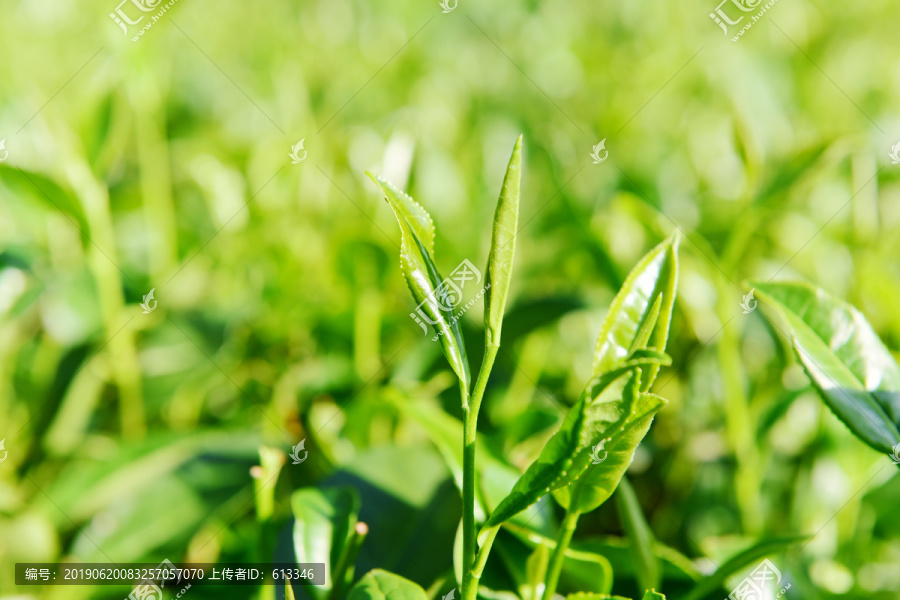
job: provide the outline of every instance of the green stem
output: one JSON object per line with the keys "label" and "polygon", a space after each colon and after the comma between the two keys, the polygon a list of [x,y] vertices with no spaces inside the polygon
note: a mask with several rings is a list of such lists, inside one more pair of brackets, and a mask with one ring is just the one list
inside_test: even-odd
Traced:
{"label": "green stem", "polygon": [[[467,391],[461,382],[461,394],[463,398],[463,406],[468,408],[465,415],[463,461],[463,571],[462,594],[463,600],[475,600],[477,593],[477,578],[475,574],[476,527],[475,520],[475,476],[476,472],[475,457],[478,413],[490,373],[498,350],[498,346],[488,346],[485,350],[484,360],[475,383],[470,404]],[[482,558],[486,561],[487,551]],[[490,547],[486,544],[488,552]]]}
{"label": "green stem", "polygon": [[[566,552],[575,530],[580,513],[568,510],[565,515],[559,535],[556,546],[551,557],[545,582],[545,587],[543,595],[543,600],[551,600],[555,594],[559,578],[562,568]],[[570,507],[574,505],[575,499],[574,494],[570,501]]]}
{"label": "green stem", "polygon": [[482,573],[486,564],[489,553],[500,528],[499,525],[487,530],[484,542],[478,551],[475,560],[472,577],[473,583],[476,589]]}

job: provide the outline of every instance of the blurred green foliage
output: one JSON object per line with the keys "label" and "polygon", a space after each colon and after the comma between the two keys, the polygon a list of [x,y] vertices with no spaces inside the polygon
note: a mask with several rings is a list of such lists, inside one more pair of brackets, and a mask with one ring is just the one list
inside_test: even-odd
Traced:
{"label": "blurred green foliage", "polygon": [[[653,390],[670,399],[638,453],[628,476],[660,550],[662,591],[678,599],[696,577],[759,540],[808,535],[808,541],[769,554],[802,599],[893,598],[900,587],[900,479],[888,458],[859,442],[816,396],[782,333],[740,308],[743,279],[806,278],[860,308],[895,357],[900,346],[900,172],[886,155],[899,134],[900,58],[892,3],[882,0],[848,6],[781,0],[735,44],[709,18],[715,0],[674,3],[460,2],[456,11],[443,15],[437,2],[337,0],[242,3],[181,0],[135,44],[109,18],[116,1],[9,0],[1,3],[0,136],[9,155],[0,166],[0,436],[9,455],[0,466],[0,595],[52,598],[125,597],[127,589],[60,586],[16,589],[11,571],[16,561],[267,560],[290,551],[290,493],[299,487],[349,485],[361,493],[361,519],[371,527],[357,563],[357,575],[379,566],[413,579],[437,598],[449,591],[459,505],[440,434],[455,438],[460,402],[439,347],[421,335],[398,265],[394,219],[364,170],[384,173],[428,206],[437,223],[436,256],[443,273],[465,259],[485,264],[489,226],[509,149],[520,131],[526,140],[518,250],[501,351],[483,406],[479,442],[491,457],[498,498],[537,454],[589,377],[591,350],[606,307],[636,259],[677,227],[683,230],[681,279],[669,347],[674,366],[662,370]],[[583,518],[560,587],[575,589],[613,572],[613,592],[639,598],[635,569],[614,502]],[[560,512],[548,499],[499,537],[484,582],[495,589],[515,589],[538,540],[552,538]],[[258,456],[262,444],[286,453],[304,438],[309,460],[276,468]],[[473,365],[480,360],[480,305],[462,319]],[[227,597],[274,597],[276,589],[234,588]],[[609,160],[593,165],[588,152],[605,138]],[[302,137],[308,157],[293,165],[287,153]],[[146,315],[139,305],[152,288],[158,307]],[[194,587],[192,598],[222,596],[216,588]],[[268,488],[250,473],[278,476]]]}

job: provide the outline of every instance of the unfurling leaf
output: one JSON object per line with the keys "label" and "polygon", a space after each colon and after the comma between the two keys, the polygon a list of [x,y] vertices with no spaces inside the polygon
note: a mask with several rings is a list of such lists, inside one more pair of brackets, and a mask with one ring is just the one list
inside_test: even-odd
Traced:
{"label": "unfurling leaf", "polygon": [[424,329],[424,319],[433,325],[440,339],[444,353],[463,385],[468,389],[470,381],[470,370],[463,337],[458,320],[453,315],[451,307],[443,306],[445,296],[442,285],[443,281],[434,264],[433,252],[434,240],[434,226],[430,216],[424,208],[409,196],[379,176],[367,173],[381,189],[387,202],[392,208],[401,230],[401,269],[417,306],[414,316]]}
{"label": "unfurling leaf", "polygon": [[[636,349],[650,347],[661,351],[665,350],[677,288],[679,235],[677,231],[672,236],[645,255],[630,273],[615,298],[605,319],[597,340],[593,371],[595,376],[613,369]],[[658,371],[658,367],[654,366],[647,370],[643,377],[642,391],[648,391]]]}
{"label": "unfurling leaf", "polygon": [[833,412],[861,439],[875,449],[890,454],[893,447],[900,442],[900,368],[862,314],[852,306],[831,296],[821,289],[802,283],[772,283],[754,285],[761,301],[777,310],[787,323],[794,349],[816,389]]}
{"label": "unfurling leaf", "polygon": [[365,575],[351,590],[348,596],[348,600],[428,600],[425,592],[419,585],[400,576],[380,569],[374,569]]}
{"label": "unfurling leaf", "polygon": [[520,192],[522,145],[523,139],[521,134],[515,144],[504,179],[494,218],[491,248],[487,271],[487,280],[489,284],[485,295],[485,309],[484,318],[486,347],[499,347],[502,322],[509,289],[515,252]]}

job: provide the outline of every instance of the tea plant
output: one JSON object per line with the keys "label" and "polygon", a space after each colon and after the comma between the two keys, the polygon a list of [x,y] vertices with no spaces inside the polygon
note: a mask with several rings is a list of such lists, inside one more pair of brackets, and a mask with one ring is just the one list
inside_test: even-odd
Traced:
{"label": "tea plant", "polygon": [[[544,600],[555,596],[566,552],[581,515],[597,508],[613,494],[655,415],[667,402],[649,391],[660,367],[671,363],[665,349],[677,289],[679,236],[674,235],[647,254],[629,275],[605,319],[596,346],[592,378],[555,433],[532,464],[482,523],[476,523],[476,502],[485,507],[485,498],[477,498],[479,473],[476,461],[477,422],[481,403],[501,341],[502,324],[513,268],[518,220],[522,155],[522,137],[515,144],[497,205],[488,264],[484,314],[485,344],[484,360],[473,384],[464,340],[458,320],[447,309],[443,280],[434,262],[434,225],[426,209],[382,178],[372,175],[397,218],[401,233],[400,266],[415,301],[420,304],[434,326],[447,359],[458,379],[464,423],[461,490],[463,503],[460,567],[462,599],[475,600],[480,580],[500,527],[550,493],[566,511],[559,535],[540,576]],[[373,570],[351,590],[349,598],[425,598],[424,591],[414,583],[389,573]],[[346,495],[339,501],[332,497],[331,517],[340,512],[339,544],[332,545],[329,556],[338,563],[353,534],[353,501]],[[338,588],[346,573],[333,573],[329,585]],[[644,598],[662,598],[650,589]],[[302,513],[297,515],[299,528],[304,528]],[[304,551],[298,560],[313,554]],[[597,460],[601,448],[605,458]]]}

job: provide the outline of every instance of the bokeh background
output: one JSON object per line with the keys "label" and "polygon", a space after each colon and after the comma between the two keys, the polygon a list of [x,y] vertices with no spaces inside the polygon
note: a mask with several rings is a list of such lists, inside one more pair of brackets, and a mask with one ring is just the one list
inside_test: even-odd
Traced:
{"label": "bokeh background", "polygon": [[[0,465],[0,598],[124,598],[128,589],[77,587],[16,588],[12,575],[15,561],[267,561],[284,544],[292,489],[350,482],[360,490],[371,531],[356,568],[389,568],[428,587],[449,572],[460,503],[435,432],[461,416],[456,385],[440,351],[408,316],[414,306],[398,268],[399,231],[366,170],[385,173],[427,207],[437,224],[436,262],[445,274],[466,258],[482,269],[490,242],[490,222],[508,156],[519,132],[526,136],[521,229],[503,344],[482,411],[480,442],[508,474],[532,461],[588,379],[594,339],[609,303],[636,259],[677,228],[685,234],[678,301],[669,348],[675,363],[659,377],[655,391],[668,398],[628,473],[667,561],[663,590],[676,599],[691,579],[756,541],[803,534],[812,538],[771,554],[799,599],[895,598],[900,585],[900,479],[890,461],[853,437],[812,392],[782,333],[739,306],[749,280],[805,278],[860,307],[891,350],[900,349],[900,169],[887,154],[900,137],[900,58],[895,7],[886,0],[844,4],[780,0],[735,44],[709,17],[715,2],[467,2],[444,14],[437,1],[259,0],[251,4],[181,0],[135,43],[109,18],[116,1],[0,0],[0,134],[9,156],[0,166],[0,436],[9,455]],[[581,519],[575,546],[597,549],[614,563],[616,593],[638,593],[614,502]],[[526,553],[522,538],[504,531],[490,561],[490,582],[510,590]],[[259,447],[286,452],[304,438],[309,460],[285,467],[265,490]],[[481,356],[481,304],[463,318],[473,369]],[[190,589],[191,597],[273,598],[276,589]],[[558,514],[551,503],[526,527],[552,532]],[[594,165],[588,153],[602,139],[610,155]],[[306,159],[293,165],[288,152],[302,138]],[[158,307],[146,315],[139,305],[152,288]]]}

